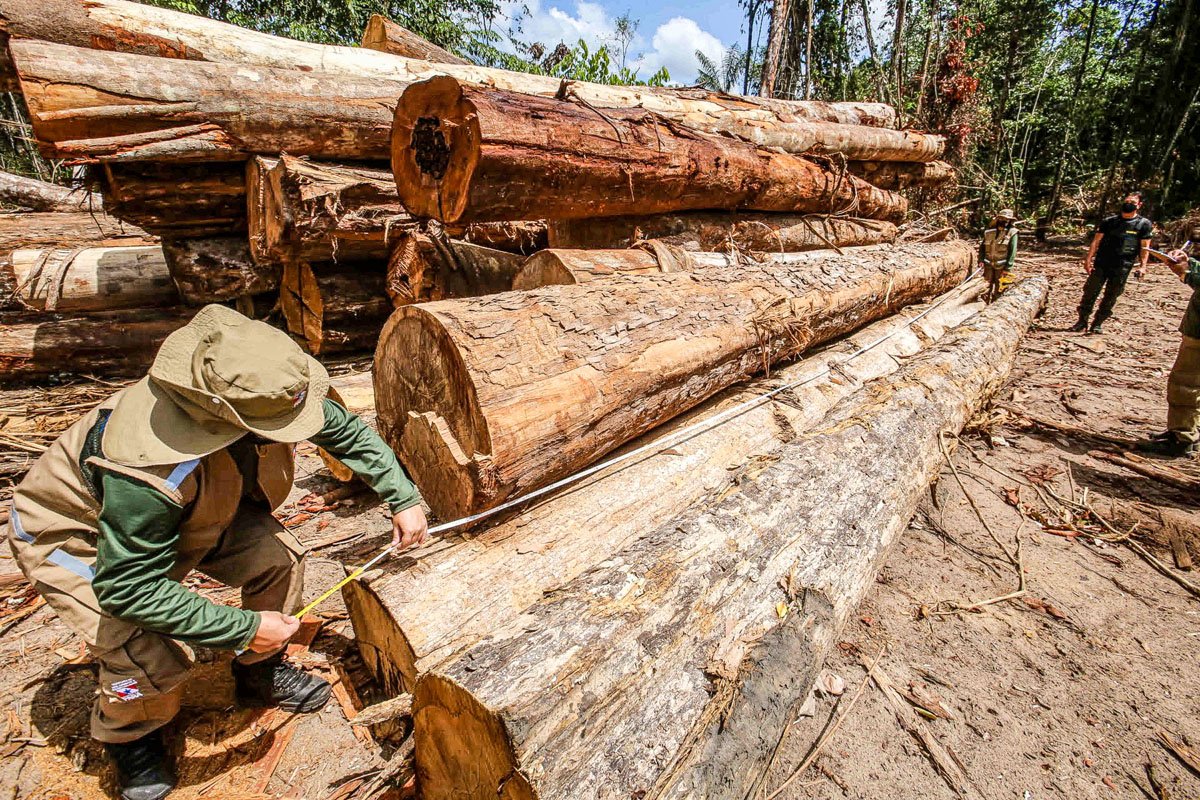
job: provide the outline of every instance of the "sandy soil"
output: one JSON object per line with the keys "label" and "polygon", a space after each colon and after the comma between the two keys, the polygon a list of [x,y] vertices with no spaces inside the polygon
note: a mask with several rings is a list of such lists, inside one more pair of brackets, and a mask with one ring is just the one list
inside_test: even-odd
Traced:
{"label": "sandy soil", "polygon": [[[828,687],[784,734],[757,798],[1040,797],[1200,797],[1200,781],[1154,738],[1164,729],[1199,748],[1200,601],[1086,520],[1064,519],[1057,496],[1105,509],[1105,497],[1144,501],[1200,524],[1196,497],[1088,455],[1106,443],[1029,428],[1017,413],[992,409],[961,441],[954,455],[955,471],[946,470],[908,534],[900,542],[827,667]],[[997,400],[1014,409],[1102,433],[1141,437],[1161,428],[1165,377],[1173,358],[1186,292],[1163,268],[1133,283],[1101,337],[1067,334],[1082,281],[1077,248],[1048,248],[1023,258],[1023,269],[1048,273],[1055,284],[1049,311],[1023,345],[1010,386]],[[316,716],[299,718],[235,710],[225,657],[201,650],[184,711],[173,728],[183,779],[177,798],[344,797],[388,762],[392,744],[357,740],[337,702]],[[85,732],[95,677],[75,638],[43,607],[11,628],[0,618],[0,686],[9,734],[0,747],[0,798],[96,798],[111,790],[111,772]],[[363,496],[331,510],[317,511],[301,497],[333,486],[310,450],[302,454],[297,490],[282,515],[304,541],[318,546],[307,571],[311,597],[341,575],[341,563],[358,563],[383,541],[388,526],[382,509]],[[301,662],[326,673],[340,663],[365,703],[377,699],[357,660],[338,598],[321,607],[328,621]],[[1161,529],[1145,541],[1159,559],[1172,563]],[[864,677],[871,661],[896,690],[889,695]],[[1017,559],[1025,566],[1024,595],[985,604],[1018,589]],[[1193,555],[1200,560],[1200,540],[1183,528]],[[199,586],[220,599],[234,599],[226,589]],[[1159,795],[1146,775],[1148,762],[1164,792]],[[11,559],[0,559],[0,579],[13,569]],[[980,523],[973,500],[995,537]],[[1200,475],[1194,462],[1180,468]]]}

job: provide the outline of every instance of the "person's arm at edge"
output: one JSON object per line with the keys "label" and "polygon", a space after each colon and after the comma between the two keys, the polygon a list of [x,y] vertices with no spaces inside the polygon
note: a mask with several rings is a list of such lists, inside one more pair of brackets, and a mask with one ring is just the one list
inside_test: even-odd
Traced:
{"label": "person's arm at edge", "polygon": [[1086,272],[1090,274],[1093,268],[1095,256],[1102,238],[1104,234],[1096,230],[1093,235],[1089,248],[1084,260],[1084,267]]}
{"label": "person's arm at edge", "polygon": [[1014,230],[1011,237],[1008,250],[1007,259],[1006,271],[1010,271],[1014,268],[1018,249],[1018,232]]}

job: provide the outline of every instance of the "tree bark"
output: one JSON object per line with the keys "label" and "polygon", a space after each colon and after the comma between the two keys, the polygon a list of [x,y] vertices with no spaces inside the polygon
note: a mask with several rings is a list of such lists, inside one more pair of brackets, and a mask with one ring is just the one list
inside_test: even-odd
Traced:
{"label": "tree bark", "polygon": [[764,59],[762,75],[760,86],[760,93],[763,97],[770,98],[774,97],[774,88],[782,55],[783,44],[787,33],[790,0],[773,0],[768,39],[768,44]]}
{"label": "tree bark", "polygon": [[[519,255],[441,236],[433,236],[418,232],[405,235],[392,252],[387,271],[387,292],[395,306],[454,298],[483,296],[512,290],[514,278],[525,263],[525,258]],[[469,226],[469,230],[485,226]]]}
{"label": "tree bark", "polygon": [[79,248],[15,249],[9,260],[18,301],[35,310],[68,312],[116,310],[179,304],[179,295],[172,281],[160,245]]}
{"label": "tree bark", "polygon": [[694,272],[618,277],[588,284],[405,307],[394,313],[381,335],[375,361],[377,410],[381,433],[406,464],[434,511],[445,520],[487,508],[570,473],[728,386],[821,343],[948,287],[967,274],[975,252],[963,242],[882,249],[793,267],[729,259],[725,267]]}
{"label": "tree bark", "polygon": [[895,241],[896,225],[883,221],[836,217],[765,214],[740,214],[705,212],[683,214],[636,217],[611,217],[575,220],[554,220],[549,225],[548,246],[553,248],[602,249],[629,247],[640,241],[657,240],[691,251],[725,252],[734,249],[741,251],[792,252],[833,247],[837,248]]}
{"label": "tree bark", "polygon": [[190,238],[225,236],[246,230],[246,203],[245,170],[242,164],[181,164],[138,163],[134,164],[106,164],[92,169],[93,174],[100,185],[108,213],[163,237]]}
{"label": "tree bark", "polygon": [[381,329],[393,306],[385,291],[385,281],[382,271],[359,265],[315,264],[299,261],[285,264],[280,289],[280,303],[288,329],[313,355],[372,350]]}
{"label": "tree bark", "polygon": [[139,309],[134,311],[101,312],[75,316],[33,312],[0,314],[0,384],[10,385],[67,373],[105,377],[130,377],[144,374],[165,337],[188,322],[195,312],[173,309],[160,311]]}
{"label": "tree bark", "polygon": [[102,198],[83,189],[74,189],[11,173],[0,171],[0,202],[42,212],[101,212],[103,208]]}
{"label": "tree bark", "polygon": [[[622,275],[640,275],[726,269],[731,263],[731,255],[717,252],[695,252],[648,246],[644,248],[589,250],[565,249],[548,249],[535,254],[526,261],[511,282],[514,290],[529,290],[552,285],[575,285]],[[743,256],[736,250],[733,258],[755,260],[768,267],[795,270],[828,262],[832,254],[828,251],[811,250],[804,252],[777,252]],[[842,254],[851,259],[865,256],[879,247],[867,246],[846,249]]]}
{"label": "tree bark", "polygon": [[[83,5],[74,0],[7,0],[0,23],[3,37],[10,35],[83,47],[145,55],[307,71],[329,71],[358,77],[393,80],[408,84],[439,75],[451,75],[465,81],[553,97],[563,88],[561,79],[469,65],[439,64],[400,57],[361,48],[318,45],[256,32],[201,17],[122,0],[91,0]],[[803,120],[895,127],[896,111],[881,103],[789,102],[727,95],[698,88],[680,89],[614,86],[571,81],[571,90],[590,104],[601,108],[643,107],[658,113],[692,115],[700,119],[735,111],[770,123]]]}
{"label": "tree bark", "polygon": [[189,305],[201,305],[232,300],[273,291],[279,287],[282,269],[276,264],[256,264],[251,257],[247,242],[242,237],[214,237],[191,239],[164,239],[162,247],[170,274],[183,301]]}
{"label": "tree bark", "polygon": [[848,163],[847,168],[851,173],[879,188],[895,191],[917,188],[924,189],[935,188],[953,183],[957,180],[957,173],[951,165],[943,161],[923,162],[901,162],[853,161]]}
{"label": "tree bark", "polygon": [[658,213],[698,209],[740,209],[823,213],[855,211],[859,216],[896,220],[906,212],[905,199],[800,156],[769,151],[735,139],[696,132],[645,112],[611,110],[601,114],[578,104],[463,85],[452,78],[436,78],[408,88],[399,100],[394,123],[392,166],[403,205],[416,215],[451,223],[530,218],[558,219]]}
{"label": "tree bark", "polygon": [[[418,675],[437,667],[507,624],[544,595],[606,559],[645,532],[647,521],[668,519],[709,495],[718,495],[740,481],[751,464],[764,459],[819,421],[830,407],[872,379],[896,371],[902,358],[913,355],[978,309],[973,303],[983,289],[975,280],[942,298],[942,304],[910,328],[906,326],[922,308],[917,306],[870,325],[840,343],[787,366],[749,386],[730,388],[693,411],[633,442],[631,448],[662,440],[684,427],[721,414],[753,394],[781,383],[801,383],[784,397],[768,401],[668,449],[623,465],[478,534],[422,557],[420,569],[392,569],[347,586],[345,593],[360,651],[376,677],[391,692],[412,690]],[[880,339],[883,343],[849,362],[848,356]],[[830,380],[827,371],[836,368],[837,380]]]}
{"label": "tree bark", "polygon": [[435,63],[469,65],[470,62],[436,45],[380,14],[373,14],[369,20],[362,37],[361,46],[367,49]]}
{"label": "tree bark", "polygon": [[28,212],[24,213],[0,214],[0,252],[6,252],[20,247],[104,245],[149,243],[153,240],[146,232],[103,213],[71,212]]}
{"label": "tree bark", "polygon": [[424,796],[432,800],[451,797],[558,798],[745,798],[770,760],[792,708],[803,702],[847,619],[872,586],[876,575],[942,464],[941,435],[958,431],[1006,378],[1019,342],[1046,297],[1046,281],[1037,277],[1004,297],[888,378],[876,381],[837,405],[815,430],[780,448],[735,490],[666,519],[647,521],[644,534],[589,571],[563,584],[447,666],[417,680],[413,705],[418,776]]}

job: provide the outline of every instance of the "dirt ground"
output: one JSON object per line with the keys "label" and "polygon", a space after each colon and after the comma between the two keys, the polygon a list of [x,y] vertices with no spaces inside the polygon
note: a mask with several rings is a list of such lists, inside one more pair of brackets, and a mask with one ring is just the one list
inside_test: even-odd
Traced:
{"label": "dirt ground", "polygon": [[[1196,495],[1090,455],[1113,444],[1029,425],[1026,414],[1113,436],[1144,436],[1162,428],[1165,380],[1178,342],[1176,327],[1188,294],[1164,267],[1131,285],[1102,337],[1068,333],[1082,281],[1077,244],[1025,254],[1021,269],[1050,275],[1054,287],[1049,309],[1022,347],[1010,385],[960,442],[924,508],[897,547],[826,667],[825,686],[783,735],[757,798],[985,798],[1200,797],[1200,780],[1156,738],[1164,730],[1182,754],[1200,753],[1200,601],[1083,512],[1089,505],[1107,520],[1118,518],[1105,498],[1143,502],[1199,526]],[[356,704],[378,700],[353,651],[352,632],[336,597],[319,610],[326,622],[310,648],[296,657],[310,667],[335,676],[340,666],[353,693],[311,718],[235,710],[225,656],[201,650],[183,713],[172,730],[181,761],[181,799],[358,797],[392,755],[392,743],[356,737],[346,718]],[[0,798],[91,798],[111,790],[111,772],[85,732],[95,677],[75,638],[44,608],[34,609],[18,583],[3,578],[15,570],[10,557],[0,561],[0,677],[0,710],[7,718],[7,735],[0,747]],[[310,597],[341,576],[341,563],[359,563],[384,541],[388,527],[384,511],[364,494],[333,507],[305,495],[334,487],[311,450],[301,453],[299,486],[281,516],[314,550],[307,577]],[[1164,532],[1148,518],[1134,533],[1169,572],[1200,584],[1200,576],[1175,570]],[[1200,559],[1196,527],[1175,525],[1195,558]],[[1200,463],[1155,461],[1198,477]],[[234,602],[229,591],[198,582],[197,589]],[[1131,525],[1123,517],[1113,528],[1124,534]],[[864,680],[871,662],[877,681]],[[19,399],[0,397],[0,408]]]}

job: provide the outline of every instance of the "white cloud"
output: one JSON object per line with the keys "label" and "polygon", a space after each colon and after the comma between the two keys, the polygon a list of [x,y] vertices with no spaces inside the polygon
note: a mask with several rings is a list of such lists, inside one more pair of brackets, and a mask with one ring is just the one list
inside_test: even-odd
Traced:
{"label": "white cloud", "polygon": [[[506,24],[516,38],[527,43],[539,42],[551,51],[560,42],[573,47],[581,38],[592,48],[614,44],[616,21],[600,3],[578,0],[572,14],[553,4],[543,5],[542,0],[511,0],[502,5],[500,25]],[[630,67],[638,70],[640,78],[648,78],[664,65],[668,69],[673,83],[687,84],[694,81],[698,65],[695,53],[698,49],[711,59],[719,62],[725,48],[718,38],[704,30],[693,19],[678,16],[659,26],[648,44],[641,32],[635,35],[629,48]]]}

